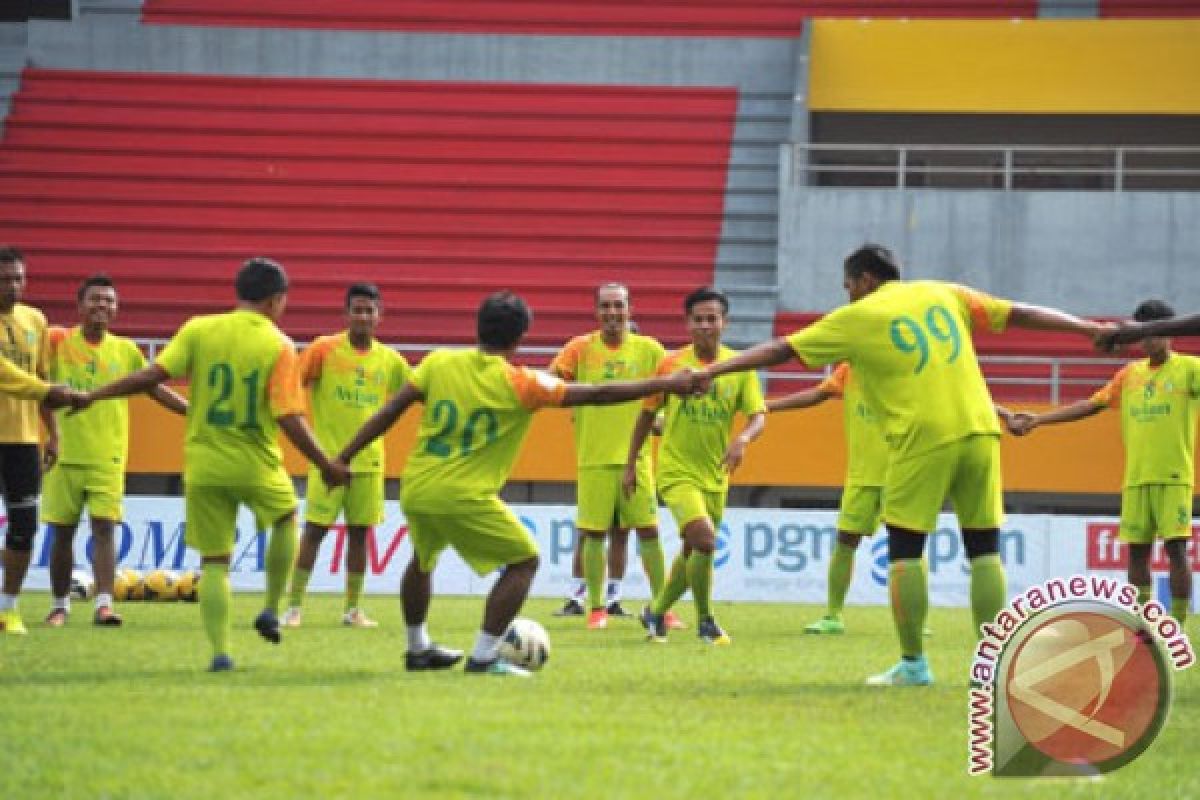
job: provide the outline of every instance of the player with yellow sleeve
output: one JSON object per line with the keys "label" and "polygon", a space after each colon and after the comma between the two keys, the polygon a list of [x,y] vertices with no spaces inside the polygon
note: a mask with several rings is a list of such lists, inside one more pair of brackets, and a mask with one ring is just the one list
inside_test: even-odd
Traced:
{"label": "player with yellow sleeve", "polygon": [[[607,628],[608,616],[627,616],[619,601],[619,585],[624,573],[628,529],[636,529],[644,569],[653,595],[663,583],[664,561],[657,525],[657,505],[653,490],[650,447],[646,446],[639,455],[638,467],[644,478],[637,491],[627,498],[621,488],[628,438],[639,415],[640,404],[633,401],[619,405],[578,407],[573,414],[577,462],[577,527],[580,538],[582,570],[587,589],[587,626],[590,630]],[[646,378],[654,375],[666,352],[657,340],[630,331],[629,289],[621,284],[605,284],[596,289],[596,314],[602,328],[568,341],[552,362],[549,370],[568,382],[595,383]],[[608,592],[605,585],[605,539],[610,539]],[[562,614],[576,602],[571,596]]]}
{"label": "player with yellow sleeve", "polygon": [[283,267],[267,258],[248,260],[236,275],[237,309],[226,313],[192,318],[177,332],[152,365],[88,394],[90,402],[145,391],[171,378],[188,378],[190,391],[184,458],[186,542],[201,554],[200,610],[213,653],[210,671],[226,671],[234,668],[229,645],[231,592],[228,573],[235,538],[238,507],[245,504],[253,514],[259,530],[270,530],[266,559],[266,603],[253,625],[263,638],[276,644],[281,640],[278,611],[294,558],[296,496],[276,436],[280,429],[305,457],[319,466],[324,480],[332,486],[349,482],[349,470],[330,461],[317,444],[305,420],[295,347],[275,324],[286,308],[288,283]]}
{"label": "player with yellow sleeve", "polygon": [[[1192,519],[1196,425],[1200,404],[1200,358],[1171,352],[1171,339],[1155,336],[1141,341],[1148,358],[1124,366],[1108,384],[1088,399],[1044,413],[1019,412],[1014,418],[1015,433],[1024,434],[1042,425],[1069,422],[1089,417],[1109,408],[1120,411],[1125,457],[1119,538],[1129,545],[1128,581],[1138,588],[1140,605],[1151,600],[1152,584],[1150,557],[1155,538],[1162,538],[1168,558],[1171,613],[1183,624],[1192,594],[1192,576],[1187,550],[1192,534]],[[1147,300],[1136,308],[1132,317],[1138,324],[1174,318],[1174,310],[1162,300]]]}
{"label": "player with yellow sleeve", "polygon": [[[348,288],[345,300],[347,330],[317,339],[300,355],[301,382],[310,389],[313,424],[318,442],[326,452],[336,453],[374,412],[405,383],[411,371],[408,363],[398,352],[374,339],[383,309],[379,289],[371,283],[355,283]],[[348,487],[326,487],[315,467],[310,469],[307,485],[305,514],[306,518],[292,578],[289,607],[283,618],[283,625],[297,628],[301,623],[301,607],[322,540],[339,515],[344,515],[347,536],[346,559],[346,588],[342,624],[358,628],[375,628],[379,623],[369,618],[360,605],[366,570],[366,539],[369,528],[382,522],[384,511],[384,447],[381,439],[362,451],[350,466],[353,477]]]}
{"label": "player with yellow sleeve", "polygon": [[[121,626],[122,618],[112,609],[115,572],[114,530],[122,518],[129,425],[128,403],[124,400],[95,406],[83,412],[59,414],[60,446],[58,461],[46,474],[43,491],[43,517],[50,526],[52,539],[49,568],[53,605],[45,621],[51,628],[65,626],[70,610],[70,585],[74,559],[73,541],[83,510],[88,510],[92,536],[92,563],[96,586],[94,625]],[[50,328],[49,377],[84,393],[146,367],[146,359],[132,340],[112,334],[109,329],[118,312],[118,294],[112,280],[107,275],[94,275],[84,280],[76,292],[80,324],[72,329]],[[149,392],[163,407],[180,415],[186,414],[187,402],[168,387],[158,385]]]}
{"label": "player with yellow sleeve", "polygon": [[499,497],[530,425],[532,414],[542,407],[619,403],[661,391],[687,391],[691,375],[597,384],[569,384],[556,377],[510,363],[533,317],[523,300],[510,292],[498,292],[484,299],[477,316],[477,349],[430,353],[414,371],[410,381],[375,414],[344,448],[338,459],[344,465],[389,428],[410,405],[419,401],[424,406],[417,438],[404,470],[401,500],[414,552],[401,583],[402,606],[408,634],[407,670],[445,669],[461,660],[463,653],[432,642],[425,626],[432,593],[432,573],[442,550],[451,546],[479,576],[503,568],[486,600],[482,625],[465,668],[470,673],[523,676],[529,674],[497,656],[502,637],[524,603],[538,565],[538,549],[531,534]]}
{"label": "player with yellow sleeve", "polygon": [[[669,627],[666,615],[690,586],[697,614],[697,635],[713,645],[729,645],[732,640],[715,620],[711,608],[714,550],[725,506],[730,474],[741,464],[745,448],[760,435],[765,426],[766,409],[757,375],[747,372],[714,381],[702,396],[648,398],[631,436],[623,481],[627,492],[636,491],[639,479],[636,461],[653,426],[656,414],[665,408],[665,420],[659,452],[656,479],[657,489],[675,519],[684,543],[661,590],[642,611],[640,618],[652,641],[665,641]],[[685,320],[692,344],[668,356],[659,369],[660,375],[700,369],[734,357],[736,353],[720,343],[730,309],[727,296],[709,286],[690,293],[684,300]],[[731,436],[736,414],[744,415],[748,422],[737,437]]]}
{"label": "player with yellow sleeve", "polygon": [[697,390],[719,375],[778,364],[797,357],[813,368],[845,360],[861,380],[866,401],[880,416],[890,455],[884,486],[883,517],[889,533],[889,591],[902,657],[894,667],[867,680],[878,686],[927,685],[934,680],[924,654],[923,631],[928,604],[923,548],[947,497],[958,517],[971,570],[971,602],[976,627],[993,618],[1006,601],[1005,575],[998,548],[998,530],[1003,517],[999,446],[1000,426],[969,335],[975,328],[997,332],[1012,326],[1077,333],[1095,340],[1109,327],[1051,309],[1001,300],[963,286],[937,281],[902,281],[895,257],[888,249],[871,243],[856,250],[844,262],[844,286],[852,300],[803,330],[756,346],[732,360],[715,364],[698,377]]}

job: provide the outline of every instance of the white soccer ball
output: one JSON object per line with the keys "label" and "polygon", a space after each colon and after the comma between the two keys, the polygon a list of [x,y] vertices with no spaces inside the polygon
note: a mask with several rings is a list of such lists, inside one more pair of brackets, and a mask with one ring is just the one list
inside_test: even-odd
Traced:
{"label": "white soccer ball", "polygon": [[93,577],[89,572],[80,569],[72,570],[70,586],[70,596],[75,599],[80,600],[86,600],[92,598],[95,592],[95,582]]}
{"label": "white soccer ball", "polygon": [[500,656],[514,665],[530,670],[537,670],[543,667],[550,655],[550,644],[548,634],[541,624],[533,620],[525,618],[517,618],[512,623],[502,640],[499,652]]}

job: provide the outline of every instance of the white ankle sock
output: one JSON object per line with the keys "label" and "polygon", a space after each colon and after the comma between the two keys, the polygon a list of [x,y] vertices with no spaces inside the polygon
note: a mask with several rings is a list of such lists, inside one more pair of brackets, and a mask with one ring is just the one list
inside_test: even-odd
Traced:
{"label": "white ankle sock", "polygon": [[489,634],[481,630],[477,635],[476,641],[471,656],[475,661],[484,662],[491,661],[497,657],[497,654],[502,637]]}
{"label": "white ankle sock", "polygon": [[429,649],[433,645],[427,631],[425,623],[423,623],[418,625],[407,625],[408,652],[413,653],[419,653]]}

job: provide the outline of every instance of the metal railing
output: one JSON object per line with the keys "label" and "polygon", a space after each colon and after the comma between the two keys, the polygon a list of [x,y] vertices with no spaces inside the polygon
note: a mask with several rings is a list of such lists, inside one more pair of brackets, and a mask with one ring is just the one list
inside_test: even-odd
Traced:
{"label": "metal railing", "polygon": [[790,185],[914,188],[985,188],[999,190],[1028,189],[1087,189],[1115,191],[1157,189],[1200,190],[1200,147],[1003,145],[961,145],[785,143],[784,162],[790,165]]}

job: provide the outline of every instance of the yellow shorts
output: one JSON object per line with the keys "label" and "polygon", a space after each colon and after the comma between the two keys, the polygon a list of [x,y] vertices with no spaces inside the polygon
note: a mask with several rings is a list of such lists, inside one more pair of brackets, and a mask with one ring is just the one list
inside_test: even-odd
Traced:
{"label": "yellow shorts", "polygon": [[452,547],[478,575],[483,576],[502,566],[523,562],[538,555],[536,541],[531,533],[497,496],[483,501],[473,501],[458,508],[455,513],[431,513],[404,509],[410,538],[422,572],[429,572],[433,570],[442,551],[448,546]]}
{"label": "yellow shorts", "polygon": [[322,481],[319,470],[309,470],[305,503],[305,519],[309,522],[325,527],[333,525],[341,512],[347,526],[372,526],[380,524],[384,517],[384,474],[380,472],[354,473],[350,486],[330,488]]}
{"label": "yellow shorts", "polygon": [[1153,484],[1123,488],[1122,498],[1119,537],[1121,541],[1134,544],[1152,544],[1156,538],[1171,539],[1191,537],[1193,486],[1188,484]]}
{"label": "yellow shorts", "polygon": [[627,499],[621,487],[624,468],[619,466],[587,467],[579,469],[577,483],[577,528],[591,531],[607,531],[614,522],[624,528],[643,528],[657,526],[657,513],[653,476],[649,461],[645,460],[638,466],[636,492]]}
{"label": "yellow shorts", "polygon": [[259,530],[270,530],[278,521],[295,512],[297,501],[292,483],[285,471],[281,468],[269,483],[251,486],[233,486],[185,485],[185,536],[187,544],[206,557],[225,555],[232,552],[235,541],[237,511],[240,504],[246,505],[254,515]]}
{"label": "yellow shorts", "polygon": [[678,483],[661,488],[661,494],[673,517],[681,534],[687,524],[701,518],[710,519],[714,529],[720,528],[726,501],[726,492],[722,491],[715,492],[703,490],[690,484]]}
{"label": "yellow shorts", "polygon": [[882,513],[882,502],[883,488],[878,486],[862,486],[848,485],[843,489],[837,526],[839,531],[867,536],[873,535],[879,527]]}
{"label": "yellow shorts", "polygon": [[41,514],[45,522],[62,526],[73,526],[78,524],[85,506],[91,519],[119,521],[123,518],[124,471],[122,467],[62,464],[56,464],[45,476],[43,484]]}
{"label": "yellow shorts", "polygon": [[999,436],[978,433],[912,458],[892,460],[889,464],[884,486],[883,517],[887,524],[918,532],[931,532],[936,526],[938,515],[947,497],[963,529],[982,529],[999,528],[1004,518]]}

